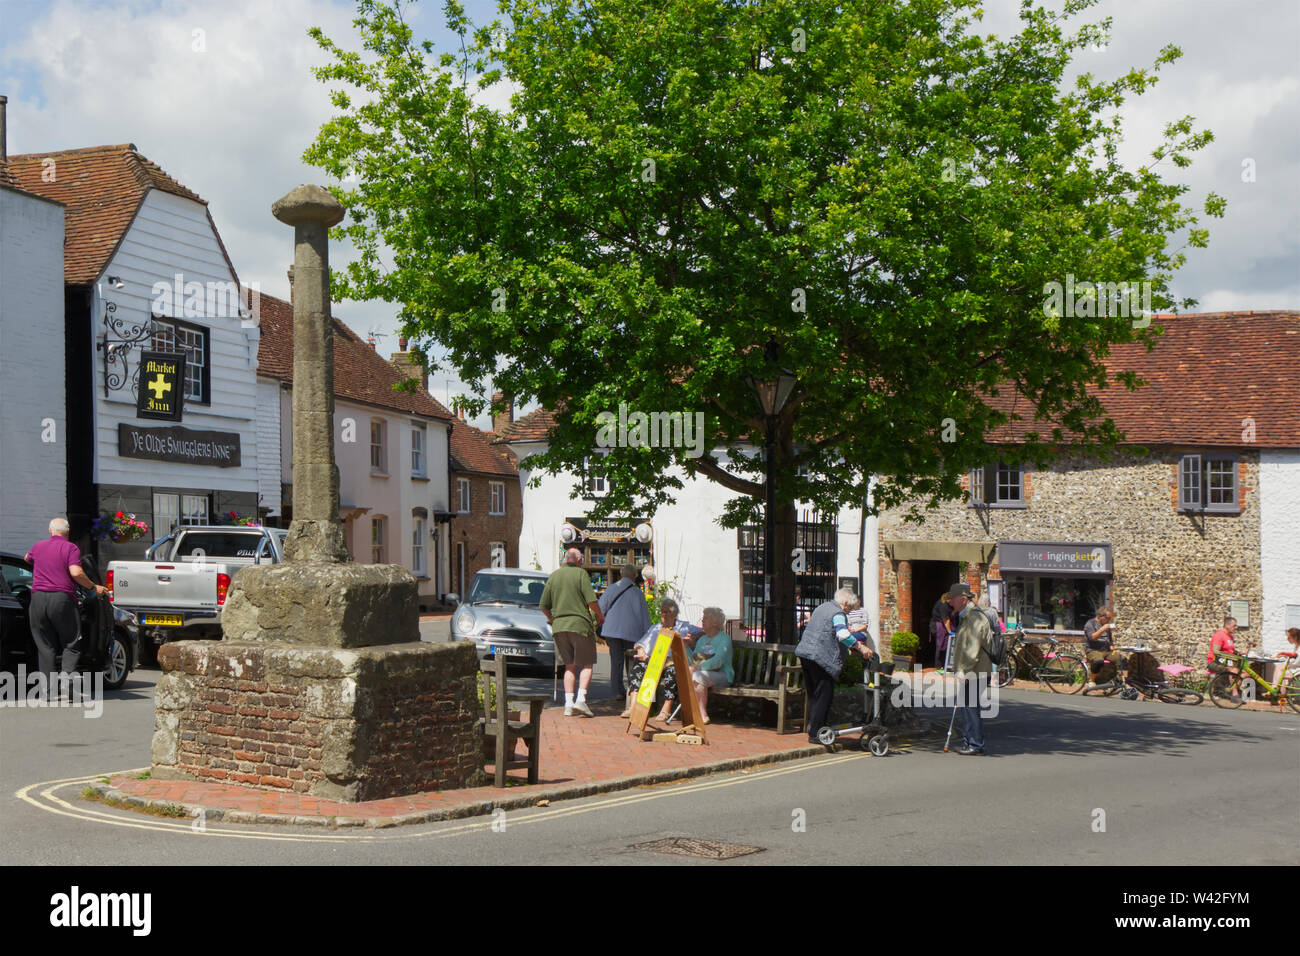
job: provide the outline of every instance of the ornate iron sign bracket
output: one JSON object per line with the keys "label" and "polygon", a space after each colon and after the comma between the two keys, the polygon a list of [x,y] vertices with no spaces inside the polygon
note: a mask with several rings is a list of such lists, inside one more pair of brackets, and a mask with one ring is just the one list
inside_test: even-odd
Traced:
{"label": "ornate iron sign bracket", "polygon": [[138,385],[139,367],[132,371],[129,359],[131,351],[148,340],[152,333],[152,320],[139,324],[131,323],[115,316],[117,304],[105,301],[105,311],[103,319],[104,332],[95,348],[103,352],[104,384],[105,397],[109,398],[112,391],[126,391],[134,395]]}

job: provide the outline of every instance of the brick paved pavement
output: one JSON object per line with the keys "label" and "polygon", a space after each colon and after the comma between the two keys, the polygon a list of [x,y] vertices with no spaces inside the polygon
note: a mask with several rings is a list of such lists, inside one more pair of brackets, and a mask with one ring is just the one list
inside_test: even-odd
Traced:
{"label": "brick paved pavement", "polygon": [[[561,707],[544,709],[542,719],[541,783],[531,786],[484,787],[422,794],[351,804],[298,794],[264,791],[223,784],[118,777],[96,788],[108,799],[133,806],[179,804],[193,816],[202,807],[208,820],[335,826],[387,826],[488,813],[496,807],[509,809],[535,805],[538,800],[568,798],[826,752],[824,747],[810,747],[802,733],[779,735],[771,728],[719,723],[708,725],[708,746],[645,742],[626,731],[627,721],[617,716],[619,708],[612,703],[592,705],[597,717],[564,717]],[[511,777],[526,781],[525,770],[512,772]]]}

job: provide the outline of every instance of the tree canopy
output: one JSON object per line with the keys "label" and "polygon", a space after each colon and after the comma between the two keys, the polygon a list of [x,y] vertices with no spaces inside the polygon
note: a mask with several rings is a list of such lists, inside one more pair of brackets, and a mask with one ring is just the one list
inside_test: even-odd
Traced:
{"label": "tree canopy", "polygon": [[[604,411],[705,413],[705,450],[612,447],[603,467],[612,484],[602,512],[639,513],[672,498],[677,484],[667,461],[740,492],[726,523],[744,521],[763,500],[762,415],[749,382],[792,370],[798,381],[775,425],[778,496],[830,510],[861,503],[873,474],[875,505],[959,496],[961,475],[989,458],[988,435],[1018,417],[1031,425],[1015,455],[1036,462],[1063,448],[1108,449],[1120,438],[1095,395],[1110,384],[1102,361],[1112,343],[1154,339],[1159,328],[1085,289],[1087,283],[1142,283],[1154,310],[1176,309],[1169,282],[1184,258],[1178,243],[1203,247],[1207,238],[1180,185],[1161,178],[1159,164],[1182,165],[1211,138],[1187,117],[1170,122],[1150,165],[1130,170],[1119,161],[1121,103],[1148,88],[1180,51],[1164,47],[1148,69],[1064,83],[1071,58],[1105,39],[1110,23],[1071,25],[1092,0],[1067,0],[1058,14],[1024,3],[1016,36],[981,36],[972,0],[763,0],[762,4],[721,0],[501,0],[502,22],[474,26],[454,0],[444,10],[459,47],[444,51],[413,35],[399,6],[360,0],[357,21],[365,49],[350,51],[312,30],[333,61],[317,71],[337,109],[305,156],[344,184],[334,190],[349,212],[340,230],[360,253],[335,279],[336,296],[396,302],[406,334],[484,392],[488,380],[520,403],[538,401],[555,412],[556,427],[539,466],[574,469],[593,452]],[[513,89],[508,110],[485,106],[482,91],[503,80]],[[1203,213],[1221,215],[1223,200],[1208,196]],[[1048,292],[1070,283],[1079,291],[1064,300]]]}

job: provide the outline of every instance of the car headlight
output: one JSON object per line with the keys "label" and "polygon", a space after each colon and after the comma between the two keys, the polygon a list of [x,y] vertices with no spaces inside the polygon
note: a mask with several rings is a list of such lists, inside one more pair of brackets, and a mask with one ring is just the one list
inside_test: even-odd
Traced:
{"label": "car headlight", "polygon": [[472,632],[475,621],[473,614],[469,612],[463,612],[456,618],[455,625],[455,629],[457,633],[463,636],[467,636]]}

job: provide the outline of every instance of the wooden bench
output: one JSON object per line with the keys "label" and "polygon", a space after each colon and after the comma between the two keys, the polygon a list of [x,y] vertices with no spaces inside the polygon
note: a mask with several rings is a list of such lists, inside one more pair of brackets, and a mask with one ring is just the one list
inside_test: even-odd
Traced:
{"label": "wooden bench", "polygon": [[802,729],[805,722],[804,717],[788,719],[789,704],[794,701],[803,702],[806,715],[806,697],[800,660],[795,653],[795,646],[742,641],[732,643],[732,663],[735,679],[729,687],[709,689],[710,699],[717,697],[752,698],[774,700],[777,705],[777,727],[779,735],[787,733],[786,723],[799,724],[792,729]]}
{"label": "wooden bench", "polygon": [[[526,695],[509,701],[507,693],[505,660],[483,660],[480,666],[485,716],[479,719],[479,726],[483,730],[485,747],[489,740],[494,741],[495,786],[499,788],[506,786],[506,771],[527,768],[529,785],[539,783],[540,735],[541,713],[546,699],[545,695]],[[509,720],[511,705],[520,708],[528,704],[529,720]],[[528,759],[513,759],[515,740],[524,740],[528,749]]]}

